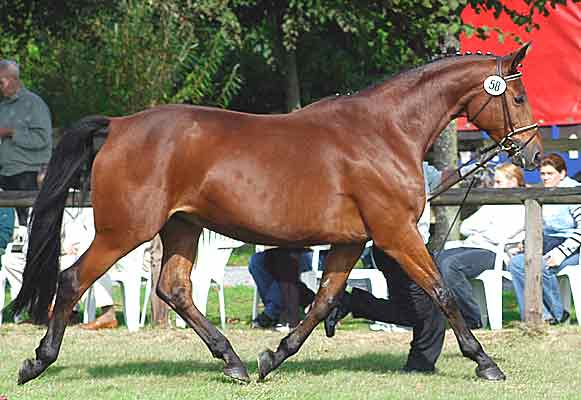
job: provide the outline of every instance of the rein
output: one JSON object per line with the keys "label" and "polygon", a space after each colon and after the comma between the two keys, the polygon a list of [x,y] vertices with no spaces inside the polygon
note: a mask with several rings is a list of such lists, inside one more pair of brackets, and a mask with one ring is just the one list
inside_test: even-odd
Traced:
{"label": "rein", "polygon": [[451,232],[459,217],[462,209],[465,204],[467,198],[476,180],[473,177],[465,193],[461,203],[456,213],[440,246],[439,250],[435,253],[433,258],[434,262],[438,267],[438,270],[440,270],[439,263],[439,259],[442,252]]}

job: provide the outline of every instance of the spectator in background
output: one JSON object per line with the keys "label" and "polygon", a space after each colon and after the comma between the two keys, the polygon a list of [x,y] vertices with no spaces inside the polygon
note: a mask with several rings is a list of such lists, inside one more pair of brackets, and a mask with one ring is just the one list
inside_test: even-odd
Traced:
{"label": "spectator in background", "polygon": [[[52,129],[50,112],[46,104],[41,98],[24,87],[20,80],[19,66],[16,62],[8,60],[0,60],[0,92],[2,96],[0,103],[0,187],[6,190],[37,190],[36,179],[41,165],[48,163],[51,156],[52,146]],[[26,225],[28,220],[28,209],[18,207],[17,211],[20,225]]]}
{"label": "spectator in background", "polygon": [[579,171],[575,174],[574,174],[572,178],[577,181],[580,182],[581,182],[581,171]]}
{"label": "spectator in background", "polygon": [[[281,287],[281,282],[272,272],[273,268],[277,268],[277,265],[269,265],[277,262],[275,260],[279,255],[279,260],[283,258],[276,249],[269,249],[267,250],[253,254],[249,262],[249,272],[253,278],[259,294],[264,306],[264,311],[255,318],[252,322],[252,327],[265,329],[274,328],[279,322],[283,308],[283,297]],[[308,249],[300,250],[293,251],[298,259],[298,273],[310,270],[312,261],[312,251]],[[285,276],[285,282],[288,282]],[[272,255],[275,257],[268,257]]]}
{"label": "spectator in background", "polygon": [[[477,329],[482,327],[481,315],[479,306],[473,295],[470,280],[474,278],[486,270],[494,268],[497,246],[501,243],[521,242],[525,227],[524,207],[520,205],[484,205],[463,221],[460,227],[460,231],[466,238],[460,247],[444,250],[435,257],[444,281],[455,295],[461,313],[470,329]],[[513,164],[506,164],[496,166],[494,176],[494,188],[516,188],[525,186],[523,173],[521,169]]]}
{"label": "spectator in background", "polygon": [[[556,274],[566,266],[579,264],[579,248],[581,244],[581,205],[553,204],[543,205],[543,274],[542,278],[544,311],[543,319],[552,325],[566,322],[570,316],[568,312],[563,310],[563,306]],[[568,177],[566,165],[562,157],[555,153],[544,156],[541,162],[540,173],[542,182],[544,187],[570,187],[581,186],[580,183]],[[509,269],[512,275],[512,280],[521,314],[521,319],[524,319],[524,285],[525,265],[524,254],[519,254],[511,258],[509,265]]]}

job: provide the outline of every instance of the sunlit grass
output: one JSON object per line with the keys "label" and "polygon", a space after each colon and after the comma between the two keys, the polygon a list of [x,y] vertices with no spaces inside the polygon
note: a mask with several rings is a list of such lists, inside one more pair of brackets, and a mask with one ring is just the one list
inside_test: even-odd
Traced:
{"label": "sunlit grass", "polygon": [[[536,399],[546,398],[563,399],[581,398],[581,381],[578,374],[581,361],[581,329],[576,325],[552,327],[538,333],[529,331],[516,321],[518,313],[510,292],[505,295],[505,316],[514,319],[505,324],[511,328],[500,331],[479,330],[476,334],[486,350],[506,372],[508,381],[500,383],[483,382],[475,378],[473,362],[461,356],[455,338],[448,332],[444,352],[438,363],[438,373],[434,375],[409,375],[398,372],[405,361],[411,334],[371,332],[366,322],[348,319],[340,327],[335,338],[327,340],[321,327],[317,328],[301,350],[263,383],[257,383],[256,355],[266,347],[275,349],[282,335],[274,332],[249,329],[253,290],[246,287],[226,288],[226,301],[228,324],[226,335],[249,369],[253,382],[248,385],[235,384],[222,376],[222,361],[213,359],[206,347],[193,331],[173,328],[165,330],[148,327],[132,335],[123,328],[108,331],[88,332],[75,327],[68,328],[58,361],[39,378],[23,386],[16,386],[16,374],[23,360],[34,356],[34,351],[46,329],[25,325],[6,324],[0,327],[0,394],[12,399],[321,399],[402,399],[423,398],[446,399],[489,399],[493,398]],[[217,293],[211,291],[208,312],[211,322],[218,323]],[[116,288],[115,297],[120,300],[120,294]]]}
{"label": "sunlit grass", "polygon": [[122,329],[89,333],[76,327],[68,328],[59,359],[43,376],[23,386],[15,385],[16,374],[22,360],[31,356],[45,330],[25,325],[7,324],[0,327],[0,345],[2,361],[0,365],[0,394],[12,399],[309,399],[378,399],[393,398],[478,399],[502,398],[529,399],[543,398],[568,399],[581,398],[581,382],[578,367],[581,362],[581,329],[573,325],[548,329],[544,335],[530,335],[528,331],[515,328],[498,332],[480,331],[476,333],[487,351],[507,373],[508,381],[500,383],[483,382],[474,377],[474,363],[461,356],[453,336],[448,333],[444,352],[438,364],[438,373],[434,375],[407,375],[398,371],[405,361],[410,335],[403,333],[377,333],[366,330],[340,330],[334,339],[327,339],[320,328],[315,331],[298,354],[289,360],[265,382],[257,383],[257,365],[254,357],[265,347],[275,348],[282,336],[274,332],[235,328],[228,329],[225,333],[249,369],[253,383],[243,386],[225,379],[221,373],[222,363],[213,359],[202,342],[191,330],[171,329],[166,330],[147,328],[133,335]]}

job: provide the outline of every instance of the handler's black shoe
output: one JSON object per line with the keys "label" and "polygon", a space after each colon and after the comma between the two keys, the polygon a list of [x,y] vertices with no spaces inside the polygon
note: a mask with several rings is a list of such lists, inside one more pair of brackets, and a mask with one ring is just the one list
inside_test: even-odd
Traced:
{"label": "handler's black shoe", "polygon": [[406,364],[400,371],[406,373],[415,373],[430,374],[434,374],[436,371],[434,367],[418,367],[410,366]]}
{"label": "handler's black shoe", "polygon": [[334,336],[336,327],[339,321],[341,320],[351,312],[351,296],[348,292],[344,292],[338,305],[331,310],[329,314],[324,321],[324,325],[326,336],[330,338]]}
{"label": "handler's black shoe", "polygon": [[251,325],[253,329],[254,328],[270,329],[271,328],[278,322],[277,320],[272,318],[265,313],[263,311],[262,313],[258,315],[256,319],[253,320]]}
{"label": "handler's black shoe", "polygon": [[570,317],[570,313],[564,309],[561,319],[557,321],[556,319],[552,318],[547,321],[550,325],[555,325],[567,323]]}

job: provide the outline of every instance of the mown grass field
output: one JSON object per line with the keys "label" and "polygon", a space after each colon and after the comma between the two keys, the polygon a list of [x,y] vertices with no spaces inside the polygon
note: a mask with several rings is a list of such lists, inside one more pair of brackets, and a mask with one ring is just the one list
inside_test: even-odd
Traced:
{"label": "mown grass field", "polygon": [[[23,359],[31,357],[45,330],[28,325],[5,324],[0,327],[0,398],[15,399],[326,399],[546,399],[581,399],[581,330],[578,325],[551,327],[539,332],[530,332],[517,322],[509,322],[509,328],[495,332],[480,330],[475,333],[489,354],[496,360],[508,376],[507,381],[498,383],[483,382],[474,376],[475,364],[461,356],[452,333],[448,332],[444,353],[438,363],[438,373],[434,375],[403,374],[398,371],[405,361],[410,339],[407,333],[371,332],[364,321],[346,320],[333,339],[325,338],[322,326],[316,330],[298,354],[290,359],[264,382],[257,382],[256,356],[264,347],[275,348],[282,336],[276,332],[249,329],[251,288],[226,288],[227,311],[230,322],[226,334],[248,368],[253,382],[247,386],[232,382],[222,376],[222,361],[213,359],[203,343],[191,330],[146,328],[131,335],[123,328],[110,331],[87,332],[73,326],[67,330],[59,359],[43,376],[23,386],[16,386],[16,375]],[[210,299],[209,316],[217,323],[217,307],[214,294]]]}

